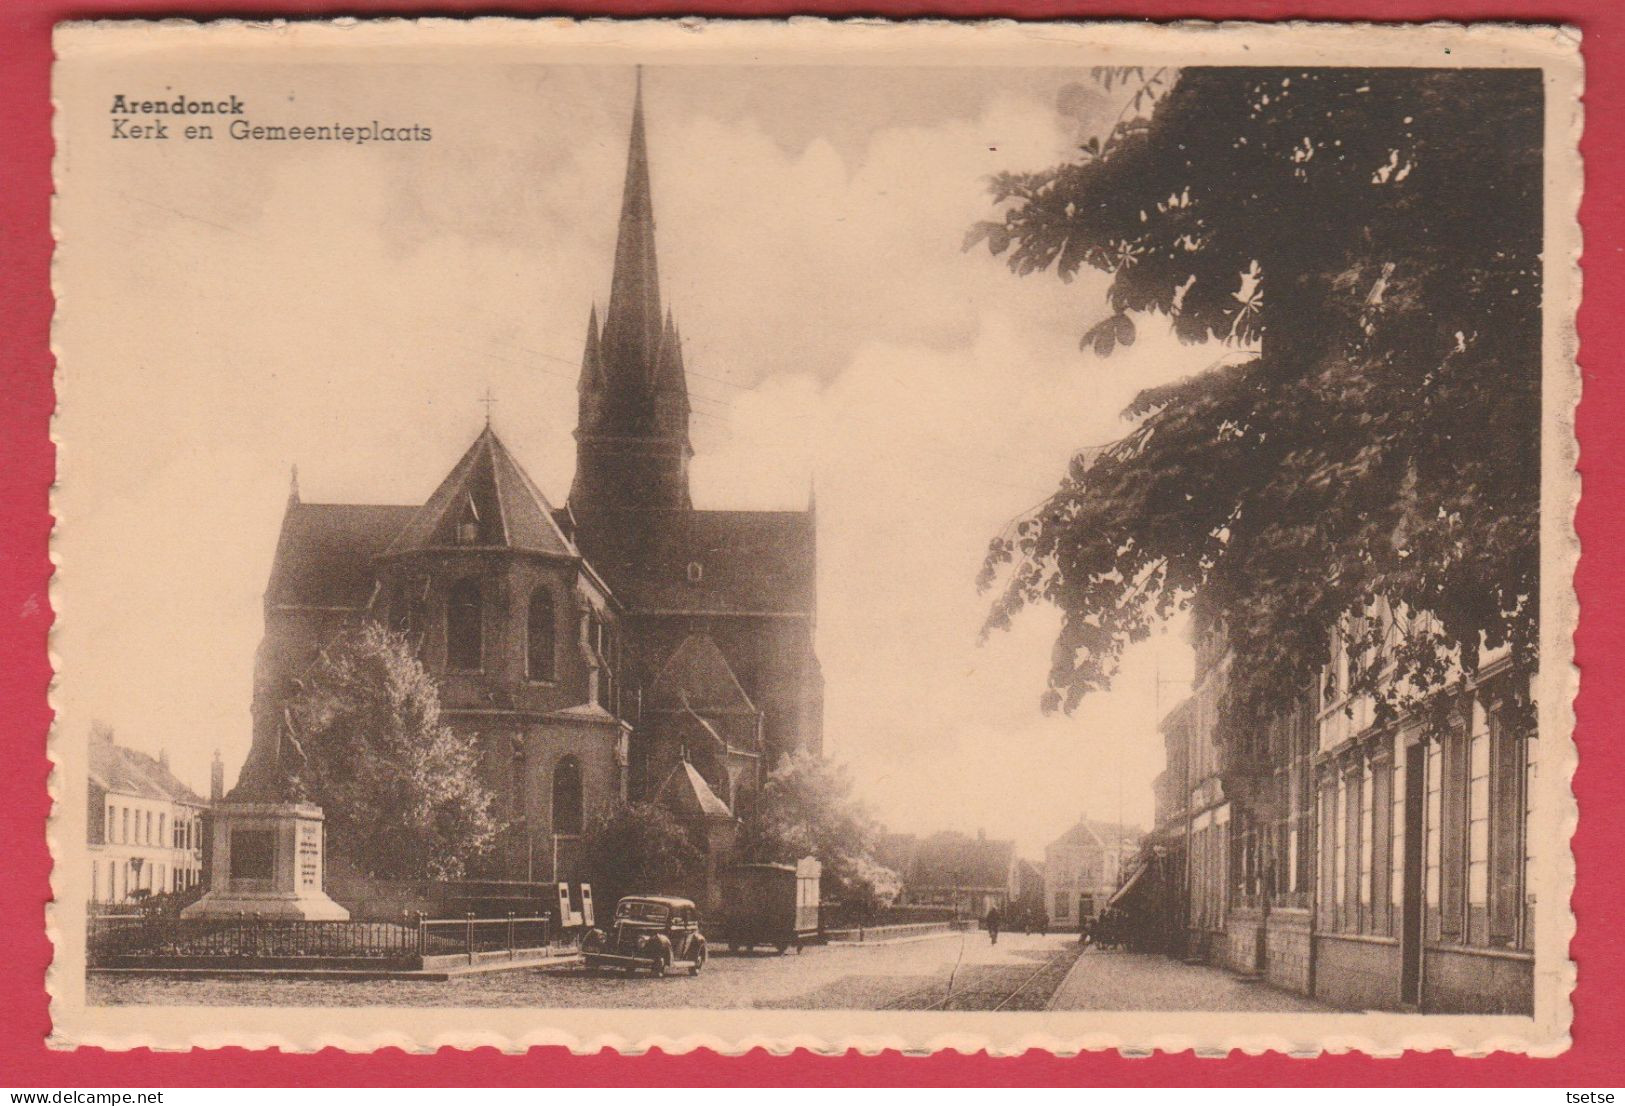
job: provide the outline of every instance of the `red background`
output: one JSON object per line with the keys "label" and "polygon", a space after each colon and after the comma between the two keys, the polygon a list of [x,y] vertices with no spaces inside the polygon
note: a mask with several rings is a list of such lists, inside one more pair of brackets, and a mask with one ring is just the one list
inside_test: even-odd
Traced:
{"label": "red background", "polygon": [[[568,5],[283,0],[275,9],[239,0],[194,0],[193,4],[133,1],[9,0],[0,11],[0,509],[0,846],[6,858],[0,883],[0,925],[5,951],[0,982],[0,1084],[16,1088],[266,1085],[678,1085],[709,1084],[944,1085],[1528,1085],[1579,1088],[1623,1086],[1620,1035],[1625,1023],[1625,960],[1618,943],[1625,890],[1617,857],[1625,850],[1625,763],[1618,740],[1625,692],[1625,612],[1620,609],[1625,530],[1617,504],[1625,500],[1625,460],[1619,429],[1625,420],[1624,190],[1619,173],[1625,127],[1625,6],[1610,0],[1074,0],[872,0],[867,5],[833,0],[616,0]],[[1584,393],[1578,416],[1584,495],[1577,518],[1584,551],[1575,580],[1584,610],[1576,640],[1583,681],[1577,705],[1581,762],[1573,787],[1585,816],[1573,841],[1580,874],[1572,903],[1580,925],[1571,953],[1580,966],[1570,1052],[1548,1061],[1501,1055],[1473,1060],[1426,1053],[1385,1060],[1350,1055],[1303,1061],[1276,1054],[1200,1060],[1189,1053],[1136,1059],[1098,1053],[1065,1060],[1035,1053],[1007,1060],[947,1053],[924,1058],[752,1054],[732,1059],[712,1054],[575,1057],[556,1047],[508,1057],[489,1049],[468,1052],[287,1055],[238,1049],[186,1053],[51,1051],[43,1045],[51,1023],[42,979],[52,951],[42,929],[50,863],[42,826],[49,812],[45,736],[49,722],[48,487],[55,471],[47,427],[53,403],[50,350],[51,27],[60,20],[116,16],[410,15],[451,12],[490,14],[929,15],[953,17],[1199,19],[1482,20],[1564,22],[1583,30],[1586,67],[1584,303],[1579,314]]]}

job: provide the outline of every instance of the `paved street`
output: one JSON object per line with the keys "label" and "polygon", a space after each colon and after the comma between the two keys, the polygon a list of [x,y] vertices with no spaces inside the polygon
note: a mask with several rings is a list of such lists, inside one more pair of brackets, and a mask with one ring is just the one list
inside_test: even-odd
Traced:
{"label": "paved street", "polygon": [[1227,973],[1153,957],[1090,951],[1080,957],[1075,937],[1006,935],[993,947],[982,932],[969,932],[891,944],[810,947],[802,954],[714,955],[699,977],[593,974],[574,966],[486,973],[441,982],[411,981],[240,980],[92,976],[88,1001],[99,1004],[355,1006],[359,1005],[845,1009],[1042,1010],[1054,1003],[1068,1009],[1313,1010],[1320,1006],[1261,986],[1237,983]]}

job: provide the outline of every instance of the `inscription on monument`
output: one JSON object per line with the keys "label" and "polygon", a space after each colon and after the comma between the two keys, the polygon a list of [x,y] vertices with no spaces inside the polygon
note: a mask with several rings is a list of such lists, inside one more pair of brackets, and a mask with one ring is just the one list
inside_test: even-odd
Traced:
{"label": "inscription on monument", "polygon": [[321,827],[314,824],[306,823],[300,825],[297,849],[300,883],[301,887],[318,887],[320,883],[321,839]]}

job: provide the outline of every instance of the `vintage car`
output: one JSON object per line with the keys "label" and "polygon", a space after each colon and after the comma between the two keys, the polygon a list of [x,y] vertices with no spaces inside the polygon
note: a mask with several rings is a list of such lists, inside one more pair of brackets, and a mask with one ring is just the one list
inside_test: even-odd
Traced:
{"label": "vintage car", "polygon": [[692,901],[683,898],[650,895],[622,897],[615,910],[612,924],[608,931],[598,928],[590,929],[581,942],[587,970],[619,968],[628,972],[647,967],[655,976],[664,976],[669,970],[686,967],[694,976],[699,974],[707,958],[706,940],[700,930],[698,909]]}

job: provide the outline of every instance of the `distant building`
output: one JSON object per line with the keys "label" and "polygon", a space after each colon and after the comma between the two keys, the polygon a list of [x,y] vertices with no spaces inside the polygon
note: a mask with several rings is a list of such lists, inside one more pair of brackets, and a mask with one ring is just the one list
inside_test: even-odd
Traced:
{"label": "distant building", "polygon": [[1139,827],[1094,821],[1084,818],[1046,847],[1043,871],[1045,905],[1052,923],[1058,926],[1076,926],[1080,919],[1080,905],[1091,914],[1099,910],[1116,889],[1127,860],[1137,852],[1144,831]]}
{"label": "distant building", "polygon": [[899,901],[908,905],[952,907],[963,917],[981,917],[994,905],[1005,911],[1020,895],[1018,862],[1013,841],[988,839],[980,830],[975,838],[959,832],[945,831],[921,839],[910,835],[887,835],[881,839],[877,860],[900,874],[903,888]]}
{"label": "distant building", "polygon": [[153,895],[188,890],[203,879],[201,819],[208,804],[171,773],[165,753],[156,758],[116,743],[109,732],[97,728],[91,732],[88,786],[87,843],[91,861],[91,900],[100,903],[126,903]]}
{"label": "distant building", "polygon": [[1030,915],[1040,912],[1049,915],[1044,878],[1045,865],[1018,858],[1016,873],[1016,896],[1013,907],[1019,912]]}

